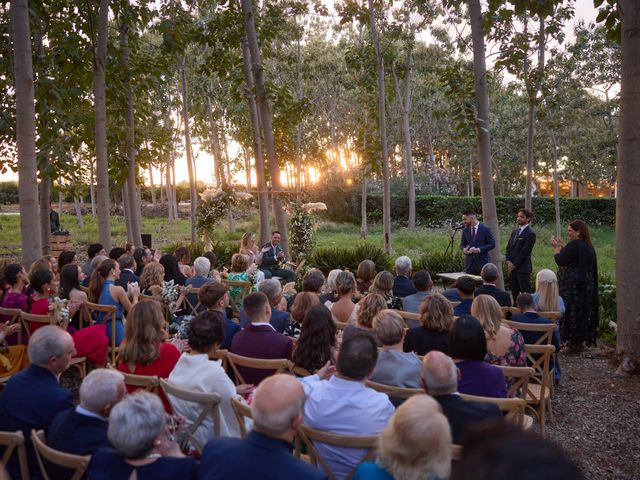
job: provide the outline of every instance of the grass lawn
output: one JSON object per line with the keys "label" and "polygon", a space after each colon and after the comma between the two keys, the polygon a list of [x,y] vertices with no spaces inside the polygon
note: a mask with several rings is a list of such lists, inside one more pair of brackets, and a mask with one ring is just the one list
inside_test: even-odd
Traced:
{"label": "grass lawn", "polygon": [[[415,259],[427,251],[444,252],[449,242],[450,230],[420,228],[414,231],[403,228],[392,231],[392,256],[405,254]],[[190,223],[188,219],[182,219],[171,224],[164,218],[142,218],[142,232],[152,234],[154,247],[162,249],[164,245],[178,241],[186,242],[190,241]],[[322,221],[319,226],[317,234],[317,247],[346,247],[355,246],[359,241],[359,225]],[[591,228],[592,239],[598,256],[599,271],[613,275],[615,270],[615,233],[613,228],[596,226]],[[0,256],[20,256],[20,232],[18,215],[0,215]],[[74,215],[64,214],[60,217],[62,228],[70,231],[74,244],[78,246],[78,251],[84,253],[85,246],[97,240],[97,223],[95,218],[89,215],[84,217],[85,225],[82,229],[77,226]],[[551,225],[535,225],[537,241],[533,254],[534,272],[546,267],[556,271],[549,239],[554,235],[555,226]],[[236,232],[229,232],[224,222],[214,236],[216,240],[230,241],[239,239],[245,231],[258,231],[257,217],[250,220],[236,222]],[[111,226],[113,245],[126,242],[124,217],[111,217]],[[382,224],[375,224],[370,227],[366,242],[382,247]],[[500,232],[501,240],[501,252],[504,254],[512,227],[503,227]],[[455,247],[459,248],[460,234],[455,238]]]}

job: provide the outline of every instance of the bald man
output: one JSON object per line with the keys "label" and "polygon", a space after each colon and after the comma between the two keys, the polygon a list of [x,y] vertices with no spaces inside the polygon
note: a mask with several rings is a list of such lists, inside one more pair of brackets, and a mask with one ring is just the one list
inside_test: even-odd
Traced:
{"label": "bald man", "polygon": [[274,480],[288,478],[300,478],[318,480],[327,478],[322,472],[295,458],[292,454],[292,443],[298,426],[302,421],[302,411],[305,400],[305,394],[302,385],[291,375],[277,374],[263,380],[255,392],[252,404],[253,430],[243,439],[218,437],[209,441],[203,450],[198,479],[203,480],[228,479]]}
{"label": "bald man", "polygon": [[442,352],[436,351],[431,351],[424,358],[421,371],[421,382],[425,392],[433,397],[441,406],[444,414],[449,421],[454,444],[458,444],[465,430],[471,425],[488,420],[503,418],[501,411],[495,404],[467,401],[462,398],[457,391],[458,382],[460,378],[460,372],[451,358]]}

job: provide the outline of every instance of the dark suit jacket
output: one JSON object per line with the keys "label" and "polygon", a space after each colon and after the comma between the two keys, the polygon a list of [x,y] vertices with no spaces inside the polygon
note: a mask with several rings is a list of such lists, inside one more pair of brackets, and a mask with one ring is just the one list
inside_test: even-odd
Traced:
{"label": "dark suit jacket", "polygon": [[397,297],[403,298],[409,295],[415,294],[417,291],[413,285],[412,281],[408,277],[404,276],[396,276],[394,280],[393,289],[393,295]]}
{"label": "dark suit jacket", "polygon": [[[0,396],[0,431],[8,431],[13,432],[21,430],[24,435],[31,478],[41,478],[40,472],[30,438],[32,429],[48,431],[53,418],[61,411],[73,410],[72,393],[67,389],[62,387],[56,378],[49,370],[32,364],[28,367],[11,378]],[[16,454],[6,466],[11,478],[19,478],[19,467]]]}
{"label": "dark suit jacket", "polygon": [[471,314],[471,306],[474,300],[470,299],[461,299],[459,304],[454,307],[454,316],[458,316],[469,315]]}
{"label": "dark suit jacket", "polygon": [[466,401],[456,394],[448,394],[450,395],[434,396],[442,408],[443,413],[448,419],[451,429],[454,444],[459,444],[463,434],[469,426],[488,420],[495,419],[502,419],[503,417],[501,412],[497,405],[485,403]]}
{"label": "dark suit jacket", "polygon": [[517,272],[522,273],[532,273],[531,253],[536,241],[536,235],[532,228],[529,225],[518,237],[519,229],[515,229],[512,233],[506,249],[506,260],[511,262],[514,266]]}
{"label": "dark suit jacket", "polygon": [[467,247],[476,247],[480,249],[480,253],[476,254],[470,254],[465,257],[465,271],[468,272],[473,269],[479,271],[487,263],[489,263],[489,253],[495,246],[495,242],[490,228],[479,222],[476,227],[476,237],[472,239],[471,227],[466,227],[462,232],[461,244],[460,249]]}
{"label": "dark suit jacket", "polygon": [[271,249],[267,252],[263,252],[261,263],[259,266],[260,268],[269,270],[278,268],[280,260],[277,259],[277,255],[282,251],[281,245],[273,246],[270,242],[266,244],[261,248],[269,247]]}
{"label": "dark suit jacket", "polygon": [[[272,308],[271,313],[270,323],[278,333],[283,333],[290,324],[291,322],[290,314],[287,312],[285,312]],[[244,328],[251,323],[250,319],[247,317],[243,307],[242,306],[239,312],[240,322],[241,327]]]}
{"label": "dark suit jacket", "polygon": [[121,271],[120,277],[115,281],[115,285],[120,286],[127,290],[127,284],[135,282],[139,282],[139,277],[134,274],[131,270],[127,269]]}
{"label": "dark suit jacket", "polygon": [[207,443],[202,454],[198,478],[200,480],[234,479],[241,480],[266,480],[299,479],[319,480],[328,478],[323,472],[295,458],[291,452],[292,446],[285,441],[272,438],[253,430],[243,439],[223,437],[214,438]]}
{"label": "dark suit jacket", "polygon": [[510,294],[507,292],[498,288],[494,285],[490,285],[484,284],[476,289],[474,293],[474,298],[482,294],[491,296],[496,299],[500,306],[510,307],[512,305],[511,298]]}
{"label": "dark suit jacket", "polygon": [[48,445],[55,449],[65,452],[78,455],[91,455],[98,447],[112,447],[107,437],[108,422],[103,420],[78,413],[74,410],[59,412],[52,422],[47,437],[47,441]]}
{"label": "dark suit jacket", "polygon": [[[291,358],[293,346],[291,339],[277,332],[270,325],[257,325],[249,324],[246,328],[234,335],[231,345],[230,351],[239,355],[249,357],[266,359]],[[239,372],[247,383],[257,385],[262,380],[274,373],[266,370],[260,370],[252,368],[238,367]]]}
{"label": "dark suit jacket", "polygon": [[[536,312],[526,312],[523,314],[512,315],[511,320],[517,322],[535,324],[545,324],[556,323],[548,319],[541,316]],[[526,344],[534,344],[543,335],[539,332],[523,331],[521,333]],[[560,348],[560,339],[558,329],[553,332],[552,343],[556,348],[556,352],[559,352]]]}

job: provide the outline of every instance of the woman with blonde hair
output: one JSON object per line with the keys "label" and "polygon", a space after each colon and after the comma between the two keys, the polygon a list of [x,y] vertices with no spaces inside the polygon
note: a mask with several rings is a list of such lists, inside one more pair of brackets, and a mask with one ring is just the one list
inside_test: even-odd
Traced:
{"label": "woman with blonde hair", "polygon": [[353,480],[442,480],[448,478],[451,470],[452,440],[448,419],[441,413],[439,405],[432,397],[420,394],[412,396],[399,407],[391,418],[387,427],[380,436],[378,453],[376,462],[364,462],[357,467]]}
{"label": "woman with blonde hair", "polygon": [[352,273],[348,271],[341,271],[336,278],[336,291],[339,297],[336,302],[326,301],[324,304],[331,312],[333,318],[335,322],[355,324],[357,311],[356,306],[353,302],[352,297],[356,290],[356,284],[355,279]]}
{"label": "woman with blonde hair", "polygon": [[161,297],[164,280],[164,267],[158,262],[150,262],[144,266],[140,279],[140,287],[143,294],[157,297]]}
{"label": "woman with blonde hair", "polygon": [[315,305],[321,304],[317,294],[310,292],[300,292],[295,297],[290,311],[291,323],[286,329],[285,334],[289,336],[296,337],[300,335],[302,327],[302,323],[308,311]]}
{"label": "woman with blonde hair", "polygon": [[259,265],[261,262],[262,256],[262,252],[260,248],[256,245],[256,237],[254,233],[250,232],[246,232],[242,237],[240,246],[239,253],[247,256],[250,263],[255,263]]}
{"label": "woman with blonde hair", "polygon": [[373,319],[379,312],[387,308],[386,300],[381,294],[370,293],[358,303],[358,311],[356,317],[356,324],[349,325],[344,329],[342,340],[344,340],[358,333],[363,332],[372,335],[380,348],[382,345],[373,332]]}
{"label": "woman with blonde hair", "polygon": [[377,274],[374,279],[373,284],[369,289],[369,293],[374,293],[382,295],[385,299],[387,304],[387,308],[391,309],[402,310],[402,302],[400,298],[394,296],[393,293],[394,276],[388,271],[382,271]]}
{"label": "woman with blonde hair", "polygon": [[325,287],[323,287],[323,293],[320,297],[320,301],[323,305],[328,301],[334,302],[338,302],[339,296],[336,290],[336,277],[344,270],[338,269],[332,269],[327,276],[326,283]]}
{"label": "woman with blonde hair", "polygon": [[502,325],[501,321],[503,317],[502,311],[496,299],[488,295],[478,295],[473,301],[471,308],[471,315],[477,319],[483,327],[487,343],[487,353],[484,361],[492,364],[504,366],[526,366],[526,356],[524,348],[524,340],[522,334],[517,330]]}
{"label": "woman with blonde hair", "polygon": [[559,293],[558,281],[555,273],[551,270],[547,269],[543,269],[538,272],[536,276],[536,292],[532,295],[537,311],[546,311],[561,312],[559,313],[564,316],[565,308],[564,302]]}
{"label": "woman with blonde hair", "polygon": [[[231,270],[227,275],[227,279],[231,281],[240,281],[253,283],[251,276],[256,270],[257,266],[254,264],[250,264],[249,259],[246,255],[237,253],[232,256],[231,263]],[[238,286],[232,286],[229,291],[230,301],[230,305],[233,311],[238,312],[242,305],[244,289]],[[255,287],[252,287],[251,292],[256,291]]]}
{"label": "woman with blonde hair", "polygon": [[435,293],[427,296],[420,307],[420,319],[421,325],[417,327],[409,329],[405,337],[404,348],[405,352],[414,352],[419,355],[425,355],[432,350],[436,350],[448,354],[449,350],[449,333],[454,319],[452,303],[439,293]]}

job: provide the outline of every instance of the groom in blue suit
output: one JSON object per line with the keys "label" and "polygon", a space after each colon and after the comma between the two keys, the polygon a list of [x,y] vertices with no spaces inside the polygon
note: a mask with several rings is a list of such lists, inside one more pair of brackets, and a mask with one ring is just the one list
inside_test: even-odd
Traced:
{"label": "groom in blue suit", "polygon": [[481,270],[484,265],[489,262],[489,253],[495,246],[495,242],[490,228],[478,222],[475,211],[471,210],[464,210],[462,220],[465,227],[462,233],[461,243],[460,247],[465,256],[465,272],[474,275],[480,275]]}

